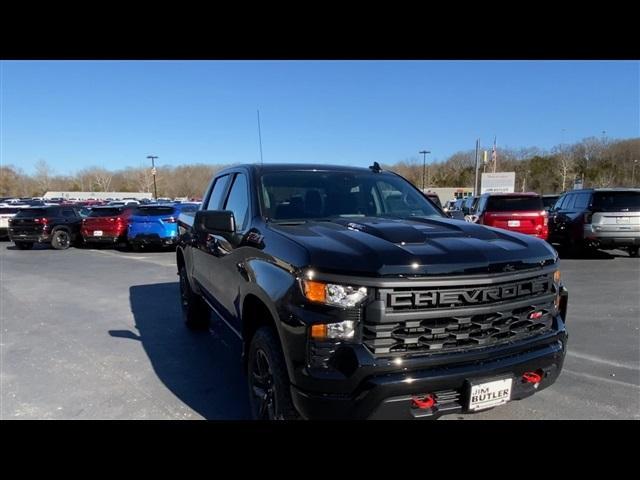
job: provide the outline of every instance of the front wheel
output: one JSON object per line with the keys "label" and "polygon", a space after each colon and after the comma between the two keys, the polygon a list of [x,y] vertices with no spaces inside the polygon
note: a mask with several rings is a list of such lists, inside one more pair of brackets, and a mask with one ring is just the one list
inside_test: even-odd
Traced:
{"label": "front wheel", "polygon": [[281,347],[274,330],[268,327],[262,327],[253,336],[249,350],[248,359],[248,380],[251,410],[254,419],[265,420],[289,420],[298,419],[299,415],[292,403],[290,391],[290,383]]}
{"label": "front wheel", "polygon": [[57,230],[52,233],[51,241],[51,245],[54,249],[59,250],[63,250],[68,249],[71,244],[71,236],[69,232],[65,230]]}
{"label": "front wheel", "polygon": [[639,249],[640,247],[636,246],[634,246],[628,248],[628,253],[630,257],[638,257]]}
{"label": "front wheel", "polygon": [[209,324],[210,315],[210,311],[204,300],[191,289],[185,267],[183,265],[179,271],[179,278],[182,313],[183,319],[187,327],[196,330],[201,330],[207,328]]}

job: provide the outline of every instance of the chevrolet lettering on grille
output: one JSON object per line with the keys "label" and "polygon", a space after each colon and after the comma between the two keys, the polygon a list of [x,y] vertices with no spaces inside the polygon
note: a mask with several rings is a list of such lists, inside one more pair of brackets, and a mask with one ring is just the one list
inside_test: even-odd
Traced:
{"label": "chevrolet lettering on grille", "polygon": [[552,284],[550,279],[542,278],[504,285],[463,289],[447,290],[429,290],[394,292],[388,293],[387,305],[391,308],[421,308],[447,306],[460,306],[502,301],[535,295],[539,295],[551,292]]}

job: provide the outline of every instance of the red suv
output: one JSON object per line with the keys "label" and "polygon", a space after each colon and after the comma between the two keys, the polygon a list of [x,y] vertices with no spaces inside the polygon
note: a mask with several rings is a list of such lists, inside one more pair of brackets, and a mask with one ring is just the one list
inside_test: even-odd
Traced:
{"label": "red suv", "polygon": [[480,196],[474,214],[477,218],[477,223],[531,235],[546,240],[548,236],[548,214],[544,207],[542,196],[535,193],[508,193],[504,194],[492,193],[486,193]]}
{"label": "red suv", "polygon": [[95,207],[91,209],[91,213],[82,221],[81,233],[85,243],[98,243],[121,244],[126,244],[127,240],[127,231],[129,218],[133,209],[130,207],[120,207],[109,206],[105,207]]}

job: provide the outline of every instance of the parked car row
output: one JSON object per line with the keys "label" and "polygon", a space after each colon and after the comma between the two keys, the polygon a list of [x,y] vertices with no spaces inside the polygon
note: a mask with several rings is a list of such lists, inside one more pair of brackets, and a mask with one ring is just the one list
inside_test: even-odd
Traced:
{"label": "parked car row", "polygon": [[20,209],[12,217],[7,219],[7,228],[9,237],[19,249],[25,250],[30,249],[37,243],[50,244],[52,248],[60,250],[66,249],[73,245],[105,243],[124,248],[130,247],[136,250],[146,246],[170,247],[175,246],[177,235],[177,218],[182,213],[195,212],[199,207],[199,203],[181,203],[177,204],[103,206],[89,208],[76,205],[58,205]]}
{"label": "parked car row", "polygon": [[471,196],[444,204],[452,218],[463,218],[467,221],[535,236],[554,244],[573,249],[585,250],[597,248],[606,249],[626,249],[630,256],[637,256],[640,246],[640,189],[616,188],[575,190],[559,195],[541,195],[532,192],[524,193],[486,193],[479,196]]}

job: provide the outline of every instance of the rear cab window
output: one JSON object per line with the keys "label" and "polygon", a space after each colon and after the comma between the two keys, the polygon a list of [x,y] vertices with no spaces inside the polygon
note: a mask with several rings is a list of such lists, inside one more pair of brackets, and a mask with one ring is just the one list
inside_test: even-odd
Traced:
{"label": "rear cab window", "polygon": [[488,198],[486,211],[493,212],[540,211],[544,210],[542,198],[538,196],[526,196],[491,196]]}

